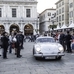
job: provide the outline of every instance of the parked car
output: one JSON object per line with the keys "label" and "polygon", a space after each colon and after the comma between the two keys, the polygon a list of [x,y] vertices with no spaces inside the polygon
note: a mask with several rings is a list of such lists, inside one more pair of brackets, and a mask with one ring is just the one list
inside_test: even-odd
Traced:
{"label": "parked car", "polygon": [[41,37],[38,37],[36,40],[34,45],[33,46],[33,55],[36,59],[43,58],[47,59],[48,57],[50,59],[51,57],[51,60],[54,56],[55,59],[59,59],[59,61],[62,57],[63,55],[64,57],[64,50],[63,46],[59,43],[57,43],[53,37],[45,36]]}

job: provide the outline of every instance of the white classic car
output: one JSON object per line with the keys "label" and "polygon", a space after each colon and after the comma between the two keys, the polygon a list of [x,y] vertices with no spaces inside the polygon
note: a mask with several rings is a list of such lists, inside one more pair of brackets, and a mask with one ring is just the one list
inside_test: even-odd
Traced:
{"label": "white classic car", "polygon": [[37,59],[42,58],[46,59],[49,58],[49,59],[54,57],[55,59],[59,59],[60,60],[63,55],[64,57],[64,51],[63,46],[59,43],[55,42],[54,38],[52,37],[46,36],[42,36],[44,37],[38,37],[36,40],[34,45],[33,46],[33,56]]}

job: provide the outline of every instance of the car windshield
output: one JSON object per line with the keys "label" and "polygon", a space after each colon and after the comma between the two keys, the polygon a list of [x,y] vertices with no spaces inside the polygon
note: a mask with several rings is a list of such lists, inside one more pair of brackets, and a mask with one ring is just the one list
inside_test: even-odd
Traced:
{"label": "car windshield", "polygon": [[46,42],[55,42],[54,38],[40,38],[35,41],[37,42],[41,42],[39,43]]}

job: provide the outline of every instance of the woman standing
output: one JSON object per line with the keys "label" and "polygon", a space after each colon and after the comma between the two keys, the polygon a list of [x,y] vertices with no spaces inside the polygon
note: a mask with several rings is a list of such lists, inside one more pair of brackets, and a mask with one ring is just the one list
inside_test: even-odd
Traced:
{"label": "woman standing", "polygon": [[3,34],[3,37],[1,39],[2,43],[3,53],[3,58],[6,59],[7,59],[7,51],[9,43],[7,42],[9,41],[8,34],[7,32],[3,32],[2,36]]}

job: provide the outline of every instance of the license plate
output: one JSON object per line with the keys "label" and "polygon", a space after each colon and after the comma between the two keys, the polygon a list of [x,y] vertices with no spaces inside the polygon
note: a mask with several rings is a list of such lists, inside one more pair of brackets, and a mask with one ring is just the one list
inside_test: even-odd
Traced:
{"label": "license plate", "polygon": [[45,59],[55,59],[55,57],[45,57]]}

